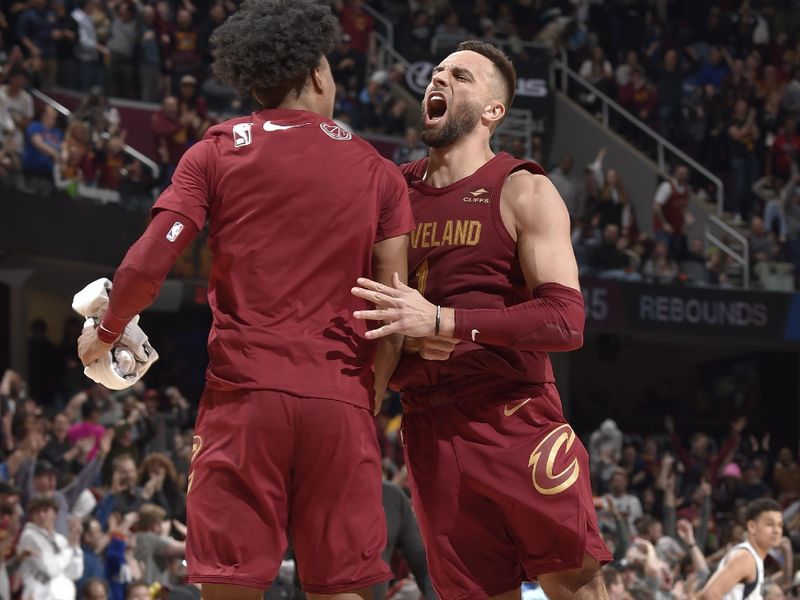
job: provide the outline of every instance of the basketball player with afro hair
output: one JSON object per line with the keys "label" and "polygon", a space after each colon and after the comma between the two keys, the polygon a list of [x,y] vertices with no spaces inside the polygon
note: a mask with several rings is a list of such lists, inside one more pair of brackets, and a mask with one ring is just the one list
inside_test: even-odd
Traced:
{"label": "basketball player with afro hair", "polygon": [[201,584],[204,600],[257,600],[273,584],[291,535],[302,588],[310,598],[368,599],[372,585],[391,579],[389,567],[381,560],[387,530],[382,505],[381,466],[372,413],[400,356],[401,336],[377,343],[366,339],[366,325],[352,318],[353,311],[370,306],[350,294],[347,284],[366,274],[389,285],[395,272],[406,278],[408,234],[413,228],[407,187],[400,171],[371,147],[332,121],[335,86],[325,54],[331,50],[338,27],[329,7],[312,0],[247,0],[212,36],[215,76],[261,104],[263,110],[216,125],[182,157],[170,184],[152,208],[153,219],[142,237],[131,247],[115,275],[109,308],[97,329],[88,329],[79,340],[80,359],[87,365],[110,350],[132,317],[150,305],[177,257],[208,221],[212,260],[208,297],[213,319],[208,344],[209,364],[195,428],[187,500],[187,557],[189,581]]}

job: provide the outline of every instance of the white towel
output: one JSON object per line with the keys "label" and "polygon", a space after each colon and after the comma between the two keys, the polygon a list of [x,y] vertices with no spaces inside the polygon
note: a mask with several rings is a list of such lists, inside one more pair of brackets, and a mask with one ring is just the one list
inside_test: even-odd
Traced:
{"label": "white towel", "polygon": [[[141,379],[150,367],[158,358],[158,354],[150,344],[146,335],[138,325],[139,317],[137,314],[126,327],[121,337],[106,355],[95,361],[83,370],[86,376],[110,389],[119,390],[125,389],[133,385]],[[74,310],[86,318],[84,329],[98,326],[100,312],[107,307],[113,283],[105,277],[91,283],[74,296],[72,306]]]}

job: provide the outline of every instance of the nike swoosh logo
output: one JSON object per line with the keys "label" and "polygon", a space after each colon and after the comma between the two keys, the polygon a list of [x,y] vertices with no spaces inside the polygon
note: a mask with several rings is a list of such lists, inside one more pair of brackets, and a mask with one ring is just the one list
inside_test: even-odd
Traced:
{"label": "nike swoosh logo", "polygon": [[271,132],[288,130],[294,128],[302,127],[312,124],[310,123],[306,123],[294,125],[280,125],[276,124],[271,121],[266,121],[263,125],[264,131]]}
{"label": "nike swoosh logo", "polygon": [[533,399],[529,397],[512,406],[511,403],[505,405],[504,410],[504,415],[508,417],[512,416],[516,412]]}
{"label": "nike swoosh logo", "polygon": [[474,343],[476,340],[476,336],[480,333],[478,329],[472,329],[471,332],[471,339]]}

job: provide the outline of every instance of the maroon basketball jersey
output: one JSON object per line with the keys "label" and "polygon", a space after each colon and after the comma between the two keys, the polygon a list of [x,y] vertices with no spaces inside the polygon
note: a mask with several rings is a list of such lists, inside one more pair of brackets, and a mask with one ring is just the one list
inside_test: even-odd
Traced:
{"label": "maroon basketball jersey", "polygon": [[273,389],[296,395],[340,400],[363,407],[370,406],[373,390],[372,361],[374,344],[363,339],[366,324],[352,317],[353,311],[372,307],[349,292],[357,277],[371,274],[373,244],[387,238],[407,234],[413,227],[406,183],[397,167],[379,156],[373,147],[316,113],[298,110],[271,109],[216,125],[183,156],[169,187],[156,202],[153,210],[168,209],[185,215],[201,230],[208,219],[212,259],[208,299],[214,317],[209,338],[208,386],[214,389]]}
{"label": "maroon basketball jersey", "polygon": [[[408,182],[412,210],[417,227],[411,234],[409,257],[409,285],[416,288],[432,303],[457,308],[502,308],[530,300],[531,295],[523,276],[514,241],[502,221],[500,210],[500,198],[504,183],[510,174],[518,170],[527,170],[535,174],[546,174],[537,163],[519,160],[501,152],[470,176],[443,188],[432,187],[422,182],[428,158],[401,166]],[[473,379],[498,378],[510,381],[541,383],[554,381],[547,353],[514,350],[462,340],[448,361],[429,361],[415,354],[404,355],[391,381],[394,388],[409,391]]]}

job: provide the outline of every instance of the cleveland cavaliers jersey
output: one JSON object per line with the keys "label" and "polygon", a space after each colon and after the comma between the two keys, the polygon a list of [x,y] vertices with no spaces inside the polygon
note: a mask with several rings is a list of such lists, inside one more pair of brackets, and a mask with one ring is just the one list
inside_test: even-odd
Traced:
{"label": "cleveland cavaliers jersey", "polygon": [[757,577],[755,581],[751,582],[741,582],[734,586],[728,593],[723,596],[723,600],[763,600],[764,574],[764,566],[763,561],[754,548],[749,542],[745,542],[732,547],[725,555],[719,565],[718,570],[724,568],[734,554],[739,551],[744,550],[750,553],[755,561],[757,569]]}
{"label": "cleveland cavaliers jersey", "polygon": [[[401,166],[409,185],[409,195],[416,226],[411,235],[409,255],[409,285],[419,290],[431,303],[458,308],[502,308],[530,300],[532,296],[523,277],[515,242],[501,219],[500,199],[504,183],[513,172],[523,169],[535,174],[546,174],[536,163],[518,160],[501,152],[471,175],[446,187],[436,188],[423,182],[428,158]],[[462,340],[448,361],[429,361],[415,354],[403,356],[392,380],[393,388],[409,391],[487,376],[528,383],[545,383],[554,381],[547,353],[514,350]]]}

